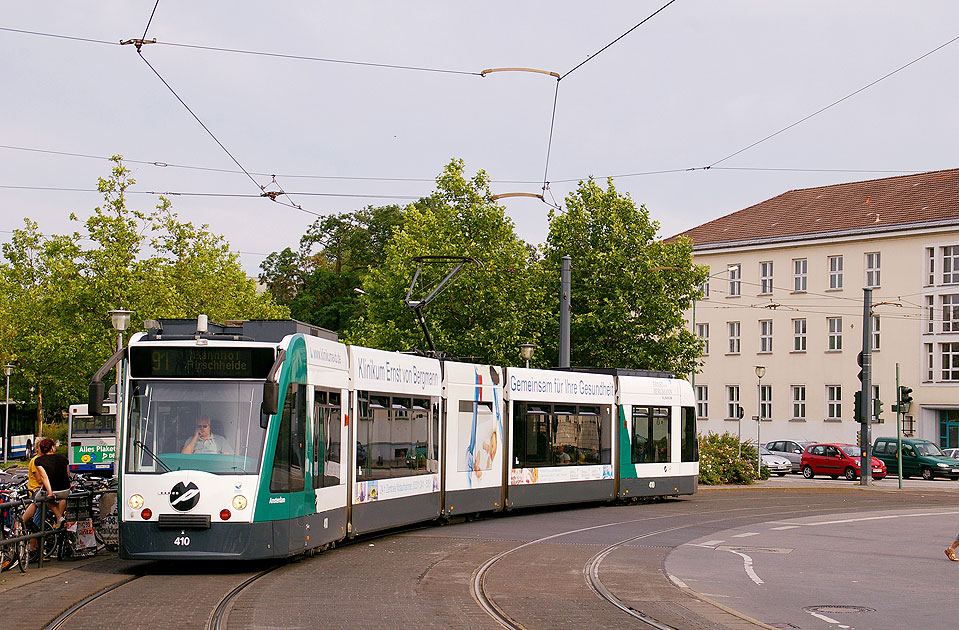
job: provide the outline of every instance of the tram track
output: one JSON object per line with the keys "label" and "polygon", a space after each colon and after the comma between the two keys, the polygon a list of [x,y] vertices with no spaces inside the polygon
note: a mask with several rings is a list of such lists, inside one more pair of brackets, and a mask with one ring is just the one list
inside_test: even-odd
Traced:
{"label": "tram track", "polygon": [[143,575],[133,575],[121,581],[109,586],[86,597],[67,609],[46,626],[45,625],[44,630],[59,630],[65,627],[66,622],[80,610],[94,601],[118,588],[126,585],[134,581],[143,577]]}
{"label": "tram track", "polygon": [[207,625],[207,630],[219,630],[226,627],[225,621],[228,617],[228,613],[230,605],[242,591],[255,582],[282,566],[281,563],[253,575],[234,588],[222,598],[215,608]]}
{"label": "tram track", "polygon": [[[728,522],[737,518],[749,516],[748,512],[755,512],[751,516],[761,518],[774,517],[778,519],[797,514],[808,515],[811,507],[807,505],[800,509],[784,511],[780,508],[739,508],[722,511],[728,515],[723,517],[659,529],[632,536],[609,545],[591,557],[583,566],[583,575],[588,586],[599,598],[640,622],[647,628],[658,630],[678,630],[672,626],[663,623],[635,609],[612,593],[601,581],[599,574],[602,563],[609,555],[626,545],[643,539],[692,528]],[[474,572],[471,578],[471,594],[479,606],[494,620],[508,630],[526,630],[525,626],[513,617],[491,597],[487,589],[486,581],[491,569],[505,558],[524,549],[570,535],[612,527],[664,519],[671,519],[695,516],[696,513],[683,513],[658,516],[651,518],[633,519],[568,530],[526,542],[496,555],[489,559]]]}

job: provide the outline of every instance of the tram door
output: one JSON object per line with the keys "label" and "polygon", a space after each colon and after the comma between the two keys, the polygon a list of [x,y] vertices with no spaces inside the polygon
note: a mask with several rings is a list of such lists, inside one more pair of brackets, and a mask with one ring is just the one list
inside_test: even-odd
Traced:
{"label": "tram door", "polygon": [[284,494],[286,508],[280,518],[274,522],[274,545],[278,552],[285,549],[295,552],[304,549],[306,545],[306,515],[314,510],[312,493],[306,481],[309,469],[307,457],[307,427],[308,405],[305,385],[292,383],[287,390],[279,427],[270,484],[271,495]]}

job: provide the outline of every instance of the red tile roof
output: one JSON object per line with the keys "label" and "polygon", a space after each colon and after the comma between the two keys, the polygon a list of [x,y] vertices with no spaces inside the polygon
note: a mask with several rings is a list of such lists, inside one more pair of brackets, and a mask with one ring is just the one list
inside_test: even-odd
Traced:
{"label": "red tile roof", "polygon": [[686,236],[693,240],[695,246],[715,246],[745,241],[821,236],[848,231],[880,228],[887,230],[914,224],[959,221],[959,169],[932,172],[789,191],[773,198],[693,228],[671,238]]}

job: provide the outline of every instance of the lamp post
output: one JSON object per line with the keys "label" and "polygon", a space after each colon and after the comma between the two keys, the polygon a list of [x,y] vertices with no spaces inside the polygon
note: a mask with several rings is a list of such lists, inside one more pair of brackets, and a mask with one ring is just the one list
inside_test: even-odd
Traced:
{"label": "lamp post", "polygon": [[[118,333],[118,340],[117,351],[123,349],[123,332],[128,328],[132,312],[121,309],[109,311],[112,326]],[[118,412],[120,407],[122,384],[122,361],[117,363],[116,392],[116,401]]]}
{"label": "lamp post", "polygon": [[530,361],[533,356],[536,345],[529,343],[525,343],[519,345],[521,356],[524,360],[526,369],[530,367]]}
{"label": "lamp post", "polygon": [[14,367],[11,363],[4,366],[4,370],[6,377],[6,401],[5,418],[4,441],[3,448],[4,458],[3,460],[5,464],[8,462],[8,454],[11,444],[9,429],[9,415],[10,393],[10,376]]}
{"label": "lamp post", "polygon": [[761,382],[767,368],[761,366],[755,366],[755,373],[758,379],[758,394],[757,401],[758,405],[757,428],[757,473],[761,473],[761,438],[762,404],[762,389]]}

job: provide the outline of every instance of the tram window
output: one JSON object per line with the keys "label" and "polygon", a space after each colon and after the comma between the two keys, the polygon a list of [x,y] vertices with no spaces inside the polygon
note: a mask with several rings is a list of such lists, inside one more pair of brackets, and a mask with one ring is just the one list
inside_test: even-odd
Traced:
{"label": "tram window", "polygon": [[682,415],[681,448],[681,461],[686,462],[694,462],[699,460],[699,456],[697,427],[695,417],[695,407],[682,407],[681,411]]}
{"label": "tram window", "polygon": [[661,407],[643,407],[637,406],[632,408],[632,463],[654,463],[670,461],[669,456],[669,438],[671,422],[670,409]]}
{"label": "tram window", "polygon": [[412,460],[416,458],[412,438],[412,419],[410,414],[411,400],[407,398],[392,398],[390,462],[391,476],[403,476],[406,469],[412,468]]}
{"label": "tram window", "polygon": [[304,464],[305,457],[306,412],[305,386],[290,383],[286,393],[278,434],[269,490],[273,493],[287,493],[305,490]]}
{"label": "tram window", "polygon": [[327,393],[326,391],[318,389],[314,391],[314,404],[324,405],[327,404]]}
{"label": "tram window", "polygon": [[341,394],[338,392],[328,392],[328,404],[335,407],[341,407]]}
{"label": "tram window", "polygon": [[514,405],[513,422],[513,466],[518,468],[547,466],[552,464],[551,454],[550,405],[532,404],[516,401]]}

